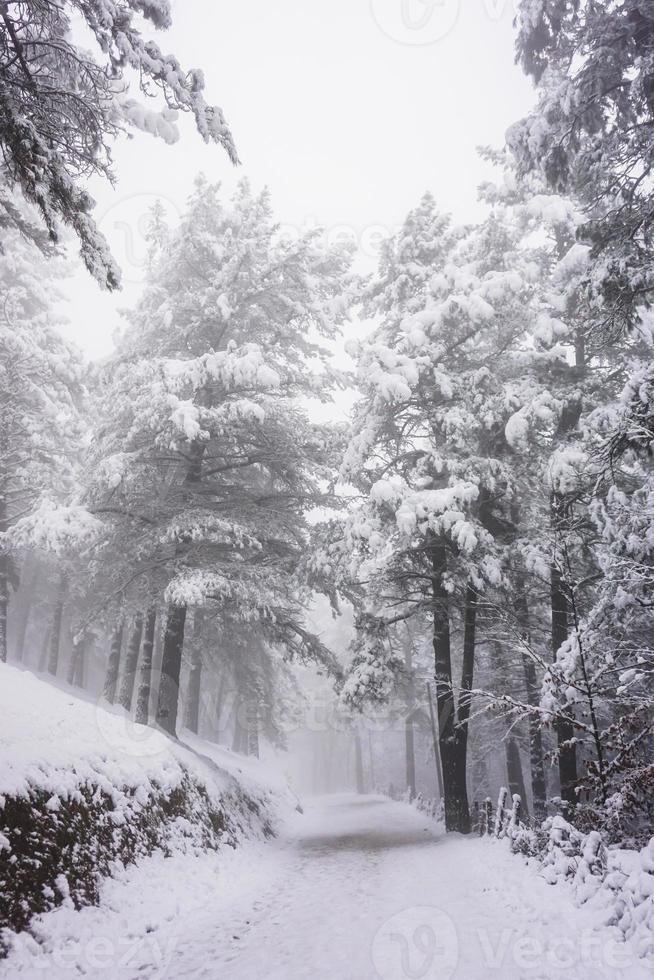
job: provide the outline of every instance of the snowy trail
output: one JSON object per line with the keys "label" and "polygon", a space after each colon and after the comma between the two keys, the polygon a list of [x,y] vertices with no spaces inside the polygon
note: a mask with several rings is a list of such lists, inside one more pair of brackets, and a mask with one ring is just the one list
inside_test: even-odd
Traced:
{"label": "snowy trail", "polygon": [[[566,980],[650,976],[608,933],[599,935],[586,911],[574,908],[562,892],[546,884],[501,844],[439,836],[432,822],[408,806],[382,798],[345,796],[313,801],[293,823],[285,839],[270,848],[277,863],[266,890],[252,902],[247,894],[230,911],[227,921],[208,912],[177,945],[166,975],[171,978],[196,977],[241,980],[399,980],[421,978],[473,980],[478,977],[527,978]],[[275,861],[260,870],[262,879],[270,875]]]}
{"label": "snowy trail", "polygon": [[[96,977],[237,980],[472,980],[591,980],[619,978],[638,980],[653,976],[608,929],[598,932],[589,909],[575,909],[565,888],[549,886],[501,843],[438,835],[434,823],[407,805],[375,797],[335,796],[309,802],[305,814],[295,816],[280,839],[202,858],[151,859],[107,887],[102,907],[79,912],[63,909],[45,916],[49,953],[36,961],[28,948],[19,949],[0,970],[4,977]],[[98,953],[98,938],[104,942],[104,959]]]}

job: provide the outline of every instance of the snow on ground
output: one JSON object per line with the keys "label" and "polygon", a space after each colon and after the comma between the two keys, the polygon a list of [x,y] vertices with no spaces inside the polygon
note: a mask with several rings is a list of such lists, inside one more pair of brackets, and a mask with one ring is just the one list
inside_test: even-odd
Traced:
{"label": "snow on ground", "polygon": [[379,797],[334,796],[309,802],[303,815],[293,814],[279,839],[266,843],[252,841],[239,848],[201,856],[165,859],[156,854],[104,884],[101,906],[76,912],[64,907],[40,917],[37,928],[45,950],[40,956],[35,942],[24,936],[0,970],[2,977],[86,977],[244,980],[403,980],[410,978],[475,980],[496,977],[505,980],[642,980],[653,975],[611,928],[598,929],[596,917],[589,908],[575,908],[566,888],[550,886],[501,842],[440,835],[434,823],[411,807]]}
{"label": "snow on ground", "polygon": [[120,707],[86,700],[70,690],[45,683],[29,672],[0,663],[0,796],[22,796],[35,789],[66,796],[87,780],[107,790],[118,807],[121,802],[121,789],[141,787],[155,781],[164,791],[178,786],[186,769],[208,788],[211,796],[218,801],[223,792],[241,787],[254,796],[270,798],[271,794],[287,795],[285,784],[270,768],[188,734],[181,744],[173,741],[160,731],[134,723]]}

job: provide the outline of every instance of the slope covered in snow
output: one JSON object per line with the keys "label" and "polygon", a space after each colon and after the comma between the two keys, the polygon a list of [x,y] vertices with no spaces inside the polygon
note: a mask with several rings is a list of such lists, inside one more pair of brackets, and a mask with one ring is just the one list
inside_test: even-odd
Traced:
{"label": "slope covered in snow", "polygon": [[158,731],[134,724],[122,711],[80,699],[68,691],[52,687],[28,673],[4,664],[0,666],[0,890],[4,900],[0,913],[1,925],[19,930],[27,926],[32,915],[60,905],[92,903],[99,899],[103,878],[157,850],[163,854],[202,853],[246,838],[271,836],[280,808],[294,805],[281,780],[273,787],[268,769],[264,777],[258,763],[194,738],[191,745],[175,742]]}

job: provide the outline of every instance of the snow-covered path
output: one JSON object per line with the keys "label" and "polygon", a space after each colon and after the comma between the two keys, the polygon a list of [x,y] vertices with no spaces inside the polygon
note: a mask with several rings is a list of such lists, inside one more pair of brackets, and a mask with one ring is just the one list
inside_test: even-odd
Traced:
{"label": "snow-covered path", "polygon": [[[439,836],[430,820],[408,806],[381,798],[344,796],[314,801],[293,825],[281,846],[286,860],[268,889],[251,906],[247,900],[231,909],[228,924],[215,920],[209,909],[196,930],[178,945],[169,968],[169,977],[229,978],[233,980],[346,980],[423,978],[472,980],[478,977],[580,979],[634,975],[634,963],[625,960],[625,947],[595,932],[590,918],[567,902],[567,897],[538,878],[500,844]],[[624,973],[612,956],[623,957]]]}
{"label": "snow-covered path", "polygon": [[[49,913],[46,934],[51,951],[37,966],[26,948],[9,958],[7,976],[45,976],[71,976],[224,980],[435,980],[493,978],[504,980],[585,980],[623,977],[638,980],[652,975],[608,930],[597,932],[590,910],[575,908],[564,888],[549,886],[501,843],[437,835],[434,823],[409,806],[376,797],[336,796],[309,802],[303,815],[295,816],[281,839],[206,858],[152,859],[108,887],[102,908]],[[106,941],[106,958],[113,952],[111,964],[89,951],[98,935]]]}

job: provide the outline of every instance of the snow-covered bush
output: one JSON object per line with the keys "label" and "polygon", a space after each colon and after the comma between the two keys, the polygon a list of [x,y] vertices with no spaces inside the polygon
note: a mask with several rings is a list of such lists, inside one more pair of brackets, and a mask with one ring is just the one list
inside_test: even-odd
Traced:
{"label": "snow-covered bush", "polygon": [[634,941],[639,954],[643,957],[654,956],[654,838],[640,850],[628,850],[607,846],[601,833],[594,830],[584,834],[560,815],[550,816],[540,827],[532,828],[521,823],[515,795],[510,818],[507,823],[506,792],[503,788],[500,794],[494,837],[508,841],[513,852],[536,860],[546,881],[553,885],[565,882],[571,885],[576,902],[581,905],[592,901],[602,909],[602,921],[607,925],[615,926],[626,940]]}

